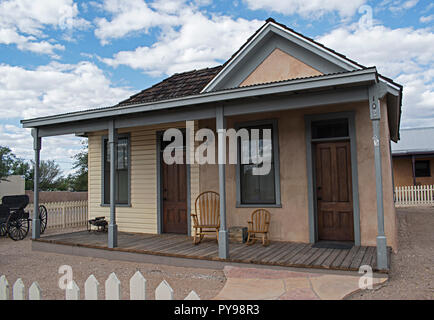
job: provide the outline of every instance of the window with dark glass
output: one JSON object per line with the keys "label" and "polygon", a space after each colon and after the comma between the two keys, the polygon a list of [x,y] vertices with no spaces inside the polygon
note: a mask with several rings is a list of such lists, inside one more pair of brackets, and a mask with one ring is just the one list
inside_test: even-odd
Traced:
{"label": "window with dark glass", "polygon": [[[259,129],[259,150],[257,150],[260,156],[264,156],[264,151],[271,153],[271,169],[267,175],[253,175],[253,168],[260,168],[263,164],[255,164],[252,158],[251,149],[251,144],[249,143],[242,147],[240,142],[239,145],[239,154],[238,161],[240,168],[240,199],[242,205],[258,205],[267,204],[271,205],[276,204],[275,175],[274,152],[273,153],[275,141],[273,141],[273,124],[266,125],[243,127],[249,131],[249,135],[252,140],[251,129]],[[263,129],[271,129],[271,144],[272,150],[264,150]],[[244,153],[245,159],[249,159],[248,164],[243,164],[241,161],[242,152]]]}
{"label": "window with dark glass", "polygon": [[430,169],[430,161],[428,160],[416,160],[415,163],[415,177],[429,177],[431,176]]}
{"label": "window with dark glass", "polygon": [[349,137],[349,128],[347,119],[335,119],[337,120],[332,120],[312,121],[312,139],[323,139],[343,137]]}
{"label": "window with dark glass", "polygon": [[[128,170],[129,162],[129,137],[119,137],[117,145],[116,152],[117,163],[115,175],[116,179],[116,204],[129,204],[129,174]],[[104,184],[104,204],[110,204],[110,150],[108,140],[104,138],[104,178],[103,176]]]}

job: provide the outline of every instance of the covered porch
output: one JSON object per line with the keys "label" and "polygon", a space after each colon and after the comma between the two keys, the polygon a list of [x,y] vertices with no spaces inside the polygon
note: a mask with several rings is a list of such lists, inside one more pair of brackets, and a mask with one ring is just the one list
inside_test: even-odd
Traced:
{"label": "covered porch", "polygon": [[[71,134],[90,136],[95,133],[104,132],[110,157],[107,167],[107,201],[102,200],[97,205],[109,221],[108,236],[83,234],[56,236],[52,238],[40,238],[38,216],[33,219],[33,238],[36,245],[49,242],[62,245],[66,242],[74,248],[94,248],[119,252],[139,251],[143,254],[182,257],[181,249],[189,251],[187,259],[227,262],[256,263],[269,265],[296,266],[358,270],[359,265],[368,264],[379,270],[388,270],[388,256],[384,225],[383,190],[380,144],[380,100],[385,100],[390,88],[380,83],[375,69],[364,70],[318,77],[314,79],[303,79],[199,94],[175,99],[114,107],[23,121],[23,127],[32,128],[35,156],[35,177],[39,176],[39,161],[43,137]],[[377,219],[377,248],[361,246],[360,234],[356,232],[353,249],[348,250],[312,248],[317,241],[314,177],[312,170],[307,173],[308,183],[307,187],[308,201],[302,202],[308,206],[303,219],[308,221],[308,228],[303,231],[304,244],[296,244],[289,242],[275,242],[267,248],[253,246],[248,248],[244,245],[229,244],[227,211],[234,210],[227,203],[227,198],[232,199],[234,192],[227,192],[228,183],[226,159],[225,131],[228,127],[227,122],[232,117],[246,117],[253,114],[281,113],[286,111],[316,108],[316,113],[330,114],[330,105],[353,105],[357,103],[365,103],[364,113],[369,114],[366,123],[372,125],[373,151],[375,168],[376,210],[372,210]],[[160,222],[152,223],[153,234],[134,235],[118,231],[118,214],[123,207],[134,209],[136,214],[142,213],[136,204],[144,199],[127,199],[127,204],[119,205],[115,200],[118,187],[115,182],[117,163],[116,151],[121,131],[127,131],[139,127],[147,127],[183,121],[197,121],[209,119],[214,123],[218,142],[217,190],[220,195],[220,220],[219,243],[211,242],[194,247],[186,236],[175,236],[162,234]],[[148,183],[147,195],[161,188],[160,177],[153,173],[143,177],[143,183]],[[161,216],[161,194],[151,199],[150,211],[154,214],[153,221]],[[358,191],[353,187],[354,230],[360,229],[358,211]],[[159,161],[154,162],[156,153],[155,140],[151,149],[144,148],[140,152],[153,160],[147,166],[154,168]],[[35,209],[39,203],[38,193],[39,189],[38,179],[35,179]],[[301,165],[311,167],[312,155],[307,153],[307,164],[303,161]],[[93,156],[101,163],[102,153],[95,152]],[[189,200],[186,211],[189,215],[193,208]],[[356,184],[357,169],[350,172]],[[190,194],[190,184],[187,184],[187,194]],[[132,186],[128,183],[128,195]],[[102,189],[103,182],[96,187]],[[187,176],[192,173],[188,168]],[[132,248],[127,244],[130,239]],[[281,191],[278,184],[276,190]],[[275,206],[282,207],[280,203]]]}
{"label": "covered porch", "polygon": [[44,236],[34,241],[32,245],[34,250],[89,256],[97,256],[105,258],[153,263],[159,263],[210,268],[221,268],[229,263],[251,264],[267,266],[308,268],[350,271],[358,271],[361,266],[366,265],[371,266],[373,271],[387,273],[389,269],[389,265],[386,269],[377,267],[376,247],[356,246],[344,249],[319,248],[314,245],[305,243],[285,242],[272,241],[269,246],[264,247],[258,243],[250,246],[240,243],[230,243],[229,250],[229,258],[219,258],[219,249],[215,239],[206,239],[198,245],[193,245],[190,237],[184,235],[170,234],[139,234],[122,232],[118,233],[118,244],[116,248],[109,248],[107,244],[107,233],[80,231],[71,233]]}

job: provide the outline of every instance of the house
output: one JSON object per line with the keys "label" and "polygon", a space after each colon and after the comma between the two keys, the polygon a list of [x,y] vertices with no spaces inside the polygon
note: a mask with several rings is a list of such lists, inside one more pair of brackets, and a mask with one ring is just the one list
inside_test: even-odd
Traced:
{"label": "house", "polygon": [[428,185],[434,185],[434,177],[432,173],[432,168],[434,168],[434,143],[433,139],[434,135],[434,127],[425,127],[423,128],[411,128],[401,129],[401,140],[397,143],[392,143],[393,173],[395,186]]}
{"label": "house", "polygon": [[[117,247],[117,230],[138,233],[191,233],[190,214],[196,197],[203,191],[212,190],[220,193],[220,221],[219,258],[228,258],[228,226],[245,226],[254,208],[267,208],[271,213],[270,238],[274,240],[309,243],[324,241],[346,241],[358,246],[377,246],[377,262],[380,269],[387,267],[387,246],[397,250],[397,226],[393,199],[390,142],[399,140],[402,93],[402,86],[379,74],[375,67],[365,67],[269,18],[229,60],[220,66],[176,74],[114,106],[21,121],[23,128],[33,128],[35,161],[38,165],[42,138],[55,135],[74,134],[89,137],[89,215],[110,217],[108,247]],[[191,130],[186,130],[186,121],[191,121],[195,130],[206,128],[218,133],[219,141],[223,141],[225,128],[244,128],[250,132],[255,128],[271,129],[272,143],[271,169],[267,175],[258,177],[251,174],[252,163],[242,164],[166,164],[163,160],[163,132],[169,128],[183,128],[188,135]],[[225,144],[219,143],[217,149],[220,159],[224,159]],[[39,237],[36,218],[33,239]],[[184,153],[192,158],[191,145]],[[35,192],[35,207],[39,201]],[[115,144],[118,150],[115,158]]]}

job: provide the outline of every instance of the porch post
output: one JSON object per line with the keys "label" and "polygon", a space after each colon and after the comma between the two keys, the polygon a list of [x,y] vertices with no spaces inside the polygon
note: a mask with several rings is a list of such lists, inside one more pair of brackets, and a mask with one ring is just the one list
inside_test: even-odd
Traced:
{"label": "porch post", "polygon": [[38,135],[38,128],[32,129],[32,134],[34,142],[34,152],[35,150],[34,159],[34,178],[33,176],[34,182],[34,210],[32,220],[32,239],[36,239],[40,238],[40,230],[39,207],[39,173],[40,157],[41,143],[41,139]]}
{"label": "porch post", "polygon": [[216,109],[216,127],[218,134],[218,156],[219,178],[220,211],[220,222],[219,239],[218,243],[219,247],[219,257],[223,259],[228,259],[229,255],[228,234],[226,222],[226,199],[225,176],[226,150],[225,120],[224,113],[224,107],[219,105]]}
{"label": "porch post", "polygon": [[110,222],[108,228],[108,247],[113,248],[117,247],[117,235],[116,212],[116,162],[117,158],[116,154],[117,148],[117,134],[114,120],[109,120],[109,132],[108,139],[110,154]]}
{"label": "porch post", "polygon": [[375,165],[376,185],[377,215],[377,267],[381,270],[387,269],[388,264],[387,247],[387,241],[384,230],[384,215],[383,194],[382,171],[381,159],[380,140],[380,122],[381,118],[380,101],[378,94],[378,89],[377,84],[369,88],[370,117],[372,122],[373,128],[374,158]]}

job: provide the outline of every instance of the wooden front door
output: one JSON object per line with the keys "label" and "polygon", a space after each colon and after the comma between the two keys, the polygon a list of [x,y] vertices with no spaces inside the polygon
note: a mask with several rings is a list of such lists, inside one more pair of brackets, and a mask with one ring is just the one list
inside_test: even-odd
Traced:
{"label": "wooden front door", "polygon": [[353,201],[352,196],[352,184],[350,142],[328,142],[316,144],[316,180],[317,202],[317,214],[318,240],[345,241],[354,241]]}
{"label": "wooden front door", "polygon": [[187,167],[185,163],[185,150],[184,152],[184,164],[176,164],[168,165],[164,162],[163,157],[161,157],[162,193],[162,210],[163,214],[162,229],[163,233],[169,233],[188,234],[187,192]]}

